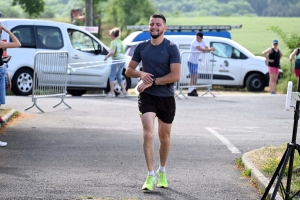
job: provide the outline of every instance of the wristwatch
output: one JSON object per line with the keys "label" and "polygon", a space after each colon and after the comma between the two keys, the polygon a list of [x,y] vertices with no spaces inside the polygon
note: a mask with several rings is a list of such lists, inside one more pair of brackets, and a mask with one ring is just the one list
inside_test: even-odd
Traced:
{"label": "wristwatch", "polygon": [[153,78],[153,84],[151,85],[156,85],[156,78]]}

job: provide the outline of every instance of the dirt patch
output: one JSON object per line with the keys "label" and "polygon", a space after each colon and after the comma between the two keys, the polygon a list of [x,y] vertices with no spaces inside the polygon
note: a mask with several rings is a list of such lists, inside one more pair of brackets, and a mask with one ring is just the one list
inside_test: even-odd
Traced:
{"label": "dirt patch", "polygon": [[[20,122],[20,121],[30,119],[35,118],[35,116],[22,113],[16,112],[12,118],[3,126],[0,129],[0,134],[2,134],[9,126],[13,126]],[[8,110],[7,114],[9,112]],[[3,116],[2,114],[1,116]]]}

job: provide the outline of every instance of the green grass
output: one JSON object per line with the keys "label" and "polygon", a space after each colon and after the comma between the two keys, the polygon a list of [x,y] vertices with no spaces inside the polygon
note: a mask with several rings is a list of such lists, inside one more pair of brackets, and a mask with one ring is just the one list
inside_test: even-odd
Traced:
{"label": "green grass", "polygon": [[[280,161],[288,145],[284,144],[280,146],[277,146],[265,147],[258,150],[254,151],[249,154],[249,157],[252,162],[256,168],[263,173],[263,175],[267,177],[267,178],[271,178],[279,164]],[[300,162],[300,157],[297,151],[296,150],[294,156],[295,154],[293,165],[293,173],[291,183],[291,190],[293,193],[299,190],[300,190],[300,180],[299,176]],[[288,172],[289,162],[286,167],[284,173],[283,182],[284,188],[286,185],[286,180]]]}
{"label": "green grass", "polygon": [[168,17],[167,22],[168,25],[242,25],[242,29],[234,29],[230,31],[231,33],[232,39],[239,43],[256,55],[261,54],[261,52],[270,47],[273,39],[277,38],[279,41],[279,47],[284,54],[288,53],[288,49],[283,43],[279,37],[273,32],[267,29],[271,26],[278,26],[285,32],[289,32],[300,33],[300,26],[295,25],[300,23],[300,18],[266,17],[202,17],[192,18],[180,17],[176,18]]}

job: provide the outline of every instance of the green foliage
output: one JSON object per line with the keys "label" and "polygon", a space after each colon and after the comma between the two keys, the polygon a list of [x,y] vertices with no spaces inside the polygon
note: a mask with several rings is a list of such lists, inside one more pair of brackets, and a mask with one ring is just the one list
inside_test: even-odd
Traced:
{"label": "green foliage", "polygon": [[200,16],[234,16],[238,15],[261,16],[284,17],[299,17],[300,15],[299,9],[300,9],[300,0],[236,0],[212,0],[208,1],[204,0],[191,0],[187,1],[169,0],[153,0],[153,5],[161,12],[165,14],[173,13],[177,11],[185,13],[185,16],[191,17]]}
{"label": "green foliage", "polygon": [[140,21],[142,19],[149,19],[150,16],[155,13],[155,9],[152,6],[148,0],[110,0],[106,8],[105,7],[107,21],[111,23],[115,26],[119,26],[122,30],[126,25],[133,25]]}
{"label": "green foliage", "polygon": [[24,16],[22,12],[20,12],[20,9],[13,7],[10,7],[6,8],[2,10],[1,9],[2,17],[7,18],[22,18]]}
{"label": "green foliage", "polygon": [[40,18],[48,18],[48,19],[56,17],[55,16],[55,15],[54,11],[50,8],[46,8],[46,9],[41,15],[40,13]]}
{"label": "green foliage", "polygon": [[236,161],[235,161],[237,166],[241,168],[244,168],[244,165],[242,161],[242,157],[241,156],[237,158]]}
{"label": "green foliage", "polygon": [[298,33],[285,32],[277,26],[272,26],[268,29],[271,30],[281,37],[286,46],[289,48],[290,52],[291,53],[294,49],[298,47],[298,44],[300,40],[300,34]]}
{"label": "green foliage", "polygon": [[44,7],[45,3],[43,0],[13,0],[12,5],[13,6],[18,5],[22,6],[21,7],[24,11],[26,13],[31,17],[37,17],[44,11]]}
{"label": "green foliage", "polygon": [[242,176],[249,176],[247,177],[251,176],[251,169],[249,169],[245,170],[242,174]]}
{"label": "green foliage", "polygon": [[191,0],[187,1],[167,0],[156,0],[152,4],[157,6],[155,7],[162,13],[173,13],[178,12],[185,13],[186,16],[227,16],[246,15],[250,14],[255,16],[255,12],[251,5],[245,0],[212,0],[208,1],[204,0]]}

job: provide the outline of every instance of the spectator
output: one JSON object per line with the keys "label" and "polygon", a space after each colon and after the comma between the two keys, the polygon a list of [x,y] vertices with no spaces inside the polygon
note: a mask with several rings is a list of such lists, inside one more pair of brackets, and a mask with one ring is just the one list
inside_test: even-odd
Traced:
{"label": "spectator", "polygon": [[297,88],[299,83],[300,67],[300,43],[299,41],[298,46],[290,55],[289,57],[290,59],[291,64],[293,62],[291,61],[295,58],[293,57],[296,57],[294,68],[294,73],[297,78]]}
{"label": "spectator", "polygon": [[[6,68],[4,65],[3,58],[2,60],[3,53],[6,48],[9,48],[20,47],[21,45],[19,41],[10,30],[9,30],[3,26],[0,25],[0,34],[3,31],[7,32],[10,37],[12,40],[12,42],[5,42],[0,40],[0,105],[5,103],[6,90],[5,83],[5,76],[7,76],[6,69]],[[0,146],[5,146],[8,144],[5,142],[0,141]],[[6,123],[2,118],[0,115],[0,124],[4,124]],[[11,85],[10,83],[9,76],[8,78],[8,89],[11,89]]]}
{"label": "spectator", "polygon": [[273,40],[272,45],[273,46],[269,48],[262,52],[263,56],[265,57],[268,64],[269,74],[270,77],[269,82],[270,93],[272,94],[276,94],[276,88],[278,77],[280,66],[280,60],[282,56],[282,52],[279,50],[278,45],[278,40]]}
{"label": "spectator", "polygon": [[199,51],[199,53],[195,53],[190,53],[188,57],[188,64],[190,76],[190,80],[189,85],[190,86],[188,90],[188,96],[198,96],[198,94],[196,89],[197,88],[193,87],[197,85],[198,73],[198,66],[199,54],[201,52],[210,52],[215,50],[215,48],[214,47],[208,48],[203,39],[203,34],[202,32],[198,32],[196,35],[196,37],[192,42],[190,47],[190,51],[192,52]]}
{"label": "spectator", "polygon": [[119,37],[121,34],[120,29],[116,28],[110,30],[109,34],[112,41],[110,46],[110,50],[108,54],[106,56],[104,60],[106,62],[107,58],[112,57],[113,59],[113,63],[111,66],[110,75],[109,80],[110,78],[110,92],[106,95],[109,97],[113,97],[115,96],[114,87],[115,83],[115,79],[117,79],[117,80],[120,85],[122,89],[122,92],[117,96],[120,97],[125,97],[127,94],[124,82],[122,78],[122,76],[123,68],[125,63],[121,60],[125,58],[125,52],[124,47],[120,38]]}

